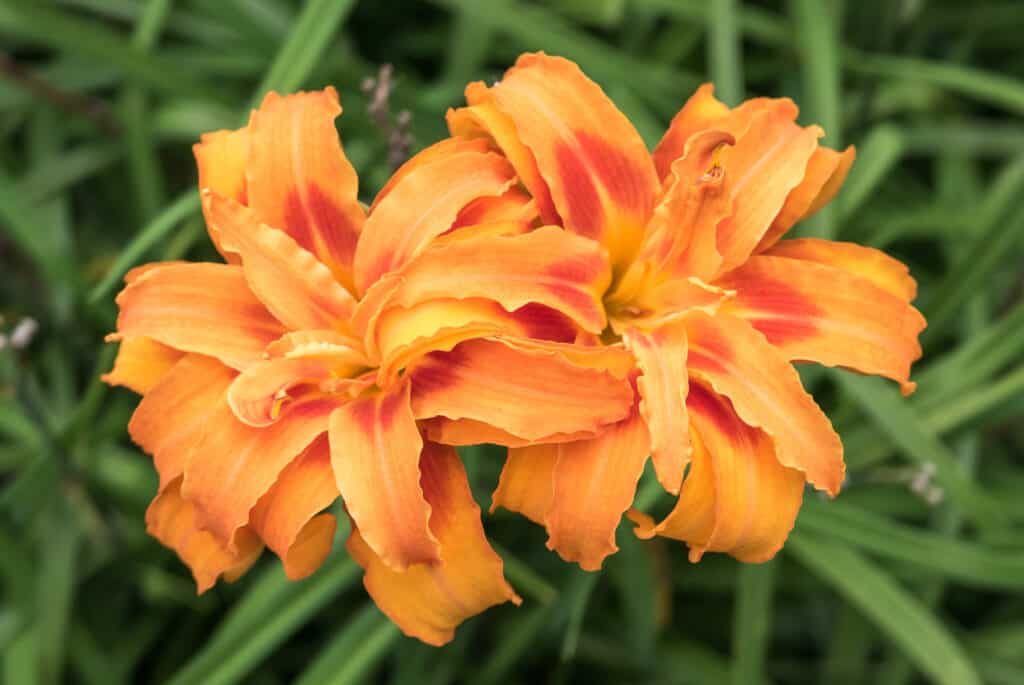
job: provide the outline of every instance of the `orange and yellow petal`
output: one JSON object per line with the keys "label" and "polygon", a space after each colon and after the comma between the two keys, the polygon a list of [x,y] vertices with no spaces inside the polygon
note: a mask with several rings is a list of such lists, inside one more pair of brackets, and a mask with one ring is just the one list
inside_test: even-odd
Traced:
{"label": "orange and yellow petal", "polygon": [[367,543],[361,530],[355,525],[348,543],[348,551],[365,570],[364,584],[380,609],[407,634],[433,645],[443,645],[453,638],[456,627],[468,618],[492,606],[510,601],[518,605],[522,601],[504,579],[502,560],[489,545],[480,518],[480,511],[472,496],[464,469],[454,449],[426,443],[419,464],[423,494],[429,504],[431,531],[438,541],[441,557],[434,563],[419,563],[399,570],[384,562]]}
{"label": "orange and yellow petal", "polygon": [[[200,142],[192,146],[197,165],[200,191],[208,189],[243,205],[247,204],[248,197],[246,176],[249,154],[249,136],[248,129],[244,127],[237,130],[221,130],[201,135]],[[238,255],[221,248],[219,236],[211,231],[210,236],[216,248],[228,263],[235,264],[239,262]],[[203,210],[208,227],[210,223],[207,209],[204,205]]]}
{"label": "orange and yellow petal", "polygon": [[739,317],[720,313],[712,317],[699,311],[686,316],[689,349],[687,363],[690,375],[707,384],[717,393],[729,399],[740,419],[748,425],[762,429],[773,440],[778,461],[783,465],[803,472],[810,483],[834,496],[839,492],[845,473],[842,444],[826,416],[802,386],[797,372],[779,351],[758,331]]}
{"label": "orange and yellow petal", "polygon": [[431,508],[421,487],[420,458],[424,446],[410,406],[410,383],[402,382],[399,386],[356,399],[337,409],[330,418],[330,438],[331,460],[338,486],[348,511],[366,544],[385,565],[401,572],[413,564],[436,563],[439,559],[439,542],[428,526]]}
{"label": "orange and yellow petal", "polygon": [[109,385],[126,387],[141,395],[146,395],[185,353],[145,337],[122,338],[112,370],[100,378]]}
{"label": "orange and yellow petal", "polygon": [[331,550],[336,527],[336,518],[330,513],[320,513],[335,501],[339,495],[330,461],[330,451],[327,436],[321,435],[282,471],[274,484],[259,500],[252,510],[249,524],[282,561],[286,575],[292,580],[306,577],[319,568]]}
{"label": "orange and yellow petal", "polygon": [[674,117],[668,129],[654,151],[652,156],[659,178],[664,180],[669,176],[672,164],[684,155],[686,144],[693,135],[709,128],[729,114],[730,108],[714,97],[714,86],[708,83],[700,86]]}
{"label": "orange and yellow petal", "polygon": [[548,513],[552,507],[554,495],[554,473],[560,452],[559,444],[533,444],[509,449],[499,480],[498,485],[492,495],[492,501],[490,509],[492,513],[499,507],[521,514],[533,522],[543,526]]}
{"label": "orange and yellow petal", "polygon": [[146,266],[128,274],[126,288],[116,297],[120,312],[118,317],[116,339],[146,337],[179,350],[212,356],[233,367],[240,369],[261,358],[266,347],[285,332],[281,323],[271,315],[250,289],[241,266],[204,263],[169,263]]}
{"label": "orange and yellow petal", "polygon": [[352,265],[357,242],[365,219],[364,212],[358,201],[358,176],[343,151],[334,120],[342,112],[336,91],[329,87],[322,91],[297,93],[283,97],[271,92],[253,113],[248,126],[250,145],[247,168],[248,204],[264,224],[284,230],[300,246],[317,257],[347,289],[352,290]]}

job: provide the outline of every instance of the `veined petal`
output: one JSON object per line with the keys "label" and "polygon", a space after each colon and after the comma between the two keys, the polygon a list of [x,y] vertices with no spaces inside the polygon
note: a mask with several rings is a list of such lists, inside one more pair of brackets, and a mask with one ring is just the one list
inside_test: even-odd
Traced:
{"label": "veined petal", "polygon": [[548,513],[552,507],[554,495],[554,474],[560,451],[559,444],[539,444],[510,448],[500,476],[498,485],[492,495],[492,501],[490,509],[492,513],[499,507],[521,514],[533,522],[543,526]]}
{"label": "veined petal", "polygon": [[[249,155],[249,136],[248,129],[244,127],[236,130],[221,130],[201,135],[200,142],[193,145],[193,152],[197,163],[200,191],[208,189],[244,205],[248,202],[246,174]],[[216,248],[229,264],[239,264],[239,255],[223,249],[220,244],[220,236],[210,231],[210,237]],[[211,224],[205,204],[203,210],[207,226]]]}
{"label": "veined petal", "polygon": [[598,85],[588,79],[572,61],[539,53],[523,55],[490,92],[497,107],[513,121],[520,140],[534,155],[539,171],[550,189],[553,202],[566,229],[602,243],[608,248],[614,269],[618,270],[631,260],[639,246],[658,191],[658,181],[651,158],[641,138],[628,120],[607,97]]}
{"label": "veined petal", "polygon": [[641,538],[657,534],[685,541],[690,545],[690,561],[699,561],[705,551],[727,552],[743,562],[758,563],[770,560],[782,546],[794,524],[802,498],[805,480],[799,471],[782,466],[775,457],[772,442],[765,433],[742,422],[725,399],[717,396],[699,385],[694,385],[687,400],[695,436],[693,461],[676,506],[666,519],[656,526],[640,525],[636,532]]}
{"label": "veined petal", "polygon": [[485,140],[471,140],[460,138],[445,138],[425,148],[414,155],[400,166],[390,177],[375,197],[368,212],[373,213],[377,207],[390,193],[401,182],[414,171],[426,165],[456,154],[467,152],[486,153],[490,148]]}
{"label": "veined petal", "polygon": [[183,496],[195,503],[203,526],[222,539],[236,544],[235,533],[248,522],[252,508],[277,480],[281,472],[320,435],[327,430],[329,413],[338,406],[338,399],[312,394],[285,405],[278,421],[264,428],[254,428],[239,421],[226,401],[218,405],[208,418],[202,437],[194,446],[185,469],[185,478],[182,489]]}
{"label": "veined petal", "polygon": [[426,443],[419,465],[423,493],[430,510],[430,529],[439,542],[440,559],[432,564],[414,564],[403,570],[397,570],[387,564],[367,545],[361,530],[354,526],[348,545],[349,552],[366,571],[364,585],[381,610],[407,634],[433,645],[443,645],[453,638],[455,629],[462,621],[495,605],[509,600],[518,605],[522,601],[504,579],[502,559],[490,547],[480,520],[480,512],[474,500],[461,462],[453,449]]}
{"label": "veined petal", "polygon": [[203,203],[207,210],[207,221],[211,231],[219,235],[221,249],[239,254],[248,284],[253,292],[274,316],[292,330],[346,328],[355,308],[355,302],[350,293],[337,282],[329,269],[287,234],[261,223],[254,211],[211,191],[204,191]]}
{"label": "veined petal", "polygon": [[506,192],[514,182],[514,173],[508,162],[498,154],[471,150],[437,157],[414,168],[389,190],[368,217],[365,230],[359,242],[355,260],[356,282],[360,293],[364,293],[382,276],[403,266],[423,250],[432,239],[450,229],[463,208],[480,197],[497,197]]}
{"label": "veined petal", "polygon": [[783,240],[764,253],[765,255],[806,261],[835,267],[872,282],[876,286],[905,302],[909,302],[916,298],[917,284],[905,264],[876,249],[851,243],[808,238]]}
{"label": "veined petal", "polygon": [[623,514],[630,508],[649,453],[650,446],[647,429],[636,404],[629,417],[609,427],[594,439],[534,448],[528,447],[524,451],[555,448],[558,455],[553,472],[553,494],[551,503],[544,520],[549,536],[547,546],[568,561],[578,562],[583,570],[594,571],[599,570],[605,557],[617,551],[615,532]]}
{"label": "veined petal", "polygon": [[691,136],[712,126],[731,112],[729,107],[715,98],[713,84],[707,83],[700,86],[674,117],[668,129],[654,151],[652,156],[659,178],[663,180],[669,175],[673,162],[683,156],[686,145]]}
{"label": "veined petal", "polygon": [[199,595],[211,588],[221,576],[230,583],[242,576],[258,558],[263,548],[259,538],[246,528],[239,531],[234,550],[200,526],[195,506],[180,495],[181,477],[171,482],[159,492],[146,511],[147,532],[176,553],[192,572]]}
{"label": "veined petal", "polygon": [[327,436],[321,435],[282,471],[274,484],[257,502],[250,515],[250,524],[271,549],[281,558],[286,575],[293,580],[304,578],[318,569],[330,552],[336,527],[336,518],[330,513],[319,513],[329,506],[339,495],[330,461],[330,451]]}
{"label": "veined petal", "polygon": [[266,309],[249,288],[241,267],[207,263],[167,263],[147,266],[139,273],[130,272],[126,279],[128,284],[116,299],[120,308],[116,338],[149,337],[155,341],[180,350],[214,356],[230,366],[240,369],[261,358],[266,345],[281,336],[285,329]]}
{"label": "veined petal", "polygon": [[651,455],[658,480],[667,491],[677,494],[682,483],[685,468],[690,459],[689,428],[686,407],[688,388],[687,359],[687,343],[685,322],[679,320],[666,323],[656,329],[649,331],[633,328],[624,333],[623,340],[635,357],[642,374],[636,382],[641,399],[639,409],[649,431]]}
{"label": "veined petal", "polygon": [[715,392],[728,398],[742,421],[767,433],[774,443],[777,457],[782,465],[802,471],[812,485],[835,496],[841,487],[845,471],[841,441],[827,418],[803,387],[795,370],[764,336],[740,318],[721,313],[712,317],[700,312],[694,312],[686,318],[689,347],[687,364],[691,375],[708,383]]}
{"label": "veined petal", "polygon": [[840,189],[856,157],[855,148],[851,145],[841,153],[822,147],[817,147],[808,162],[803,180],[789,193],[783,206],[754,251],[762,252],[768,249],[787,233],[794,224],[812,215],[826,205]]}
{"label": "veined petal", "polygon": [[836,267],[809,261],[762,255],[752,257],[748,262],[719,281],[721,285],[736,291],[736,297],[724,305],[723,310],[746,320],[757,329],[789,360],[817,362],[829,366],[844,366],[864,373],[884,376],[900,383],[904,395],[910,395],[916,385],[909,380],[910,366],[923,353],[917,338],[925,326],[925,320],[915,308],[866,279]]}
{"label": "veined petal", "polygon": [[401,272],[402,283],[392,295],[392,303],[407,307],[435,298],[487,298],[497,302],[510,312],[532,303],[541,304],[563,312],[586,330],[597,333],[604,329],[607,320],[600,300],[611,279],[609,264],[599,245],[554,227],[544,227],[522,235],[510,236],[479,236],[471,240],[460,240],[433,247],[408,264]]}
{"label": "veined petal", "polygon": [[585,366],[578,360],[559,352],[559,347],[572,353],[573,344],[536,343],[527,340],[477,339],[462,343],[449,352],[432,352],[412,369],[412,405],[416,419],[443,416],[453,419],[469,419],[484,422],[520,438],[534,441],[557,433],[590,432],[626,417],[632,402],[632,389],[626,380],[600,368]]}
{"label": "veined petal", "polygon": [[162,344],[146,337],[122,338],[112,371],[101,376],[101,380],[113,386],[124,386],[139,394],[146,395],[185,353]]}
{"label": "veined petal", "polygon": [[390,390],[358,398],[336,410],[330,420],[331,459],[338,487],[350,515],[359,529],[361,537],[385,565],[397,571],[403,571],[415,563],[438,563],[440,550],[437,539],[428,526],[432,507],[425,498],[420,483],[420,461],[423,443],[410,407],[410,383],[404,382]]}
{"label": "veined petal", "polygon": [[213,358],[190,353],[181,358],[146,394],[137,407],[128,425],[128,431],[133,440],[145,451],[153,456],[155,465],[160,478],[160,489],[167,488],[170,482],[182,475],[192,449],[202,436],[207,419],[215,415],[220,407],[226,406],[226,391],[238,373]]}
{"label": "veined petal", "polygon": [[358,200],[358,177],[344,154],[334,121],[341,112],[337,92],[330,86],[322,91],[298,93],[282,97],[271,91],[252,115],[249,125],[250,147],[247,171],[248,202],[263,223],[284,230],[303,248],[313,254],[327,266],[341,284],[351,291],[353,257],[365,216]]}

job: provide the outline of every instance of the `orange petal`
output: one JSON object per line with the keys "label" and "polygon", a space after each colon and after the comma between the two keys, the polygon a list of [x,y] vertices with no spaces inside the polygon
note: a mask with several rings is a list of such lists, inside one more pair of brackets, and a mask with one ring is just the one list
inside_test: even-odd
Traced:
{"label": "orange petal", "polygon": [[355,302],[350,293],[337,282],[328,268],[287,234],[260,222],[255,212],[231,200],[207,190],[203,196],[203,203],[207,210],[207,221],[211,231],[219,236],[221,249],[240,255],[247,282],[252,290],[274,316],[292,330],[346,328],[355,308]]}
{"label": "orange petal", "polygon": [[809,261],[762,255],[753,258],[718,282],[721,286],[736,290],[736,297],[723,306],[723,310],[746,320],[757,329],[789,360],[812,361],[829,366],[843,366],[865,373],[885,376],[899,382],[905,394],[910,394],[916,385],[909,381],[910,366],[923,353],[917,338],[926,325],[925,320],[915,308],[869,281],[839,268]]}
{"label": "orange petal", "polygon": [[370,214],[356,253],[355,268],[359,292],[363,293],[386,273],[399,269],[426,247],[432,239],[450,229],[463,208],[480,197],[497,197],[506,192],[514,181],[514,172],[505,159],[495,153],[470,150],[440,156],[414,168],[393,186]]}
{"label": "orange petal", "polygon": [[135,337],[122,339],[111,371],[101,376],[101,380],[111,385],[126,387],[143,396],[157,384],[160,380],[183,355],[183,353],[146,337]]}
{"label": "orange petal", "polygon": [[373,213],[377,207],[390,193],[393,189],[415,170],[428,164],[459,153],[468,152],[486,153],[490,148],[485,140],[468,140],[460,138],[447,138],[431,145],[417,153],[401,165],[390,177],[375,197],[373,202],[370,206],[369,212]]}
{"label": "orange petal", "polygon": [[256,428],[240,423],[225,400],[208,417],[202,438],[194,446],[185,469],[182,494],[195,503],[203,525],[221,539],[234,541],[235,532],[249,521],[250,512],[259,499],[270,489],[286,466],[290,463],[327,429],[330,412],[338,406],[338,399],[314,395],[299,399],[285,406],[278,421],[266,428]]}
{"label": "orange petal", "polygon": [[555,206],[567,230],[600,241],[607,247],[616,270],[628,263],[635,255],[654,204],[658,183],[653,163],[644,143],[630,122],[612,103],[597,84],[587,78],[572,61],[539,53],[522,55],[517,62],[490,91],[498,108],[512,119],[520,140],[534,155],[541,174],[549,186]]}
{"label": "orange petal", "polygon": [[554,492],[554,473],[560,452],[560,446],[556,444],[541,444],[510,448],[500,476],[498,485],[492,495],[492,503],[490,509],[492,513],[499,507],[521,514],[535,523],[545,526],[545,519],[553,504]]}
{"label": "orange petal", "polygon": [[765,255],[807,261],[836,267],[872,282],[874,285],[905,302],[909,302],[916,298],[917,285],[905,264],[876,249],[851,243],[808,238],[784,240],[771,248]]}
{"label": "orange petal", "polygon": [[772,443],[765,433],[742,422],[727,401],[696,384],[687,399],[695,434],[693,462],[676,506],[664,521],[655,527],[641,524],[636,533],[642,537],[658,534],[685,541],[690,545],[690,561],[698,562],[705,551],[727,552],[743,562],[758,563],[770,560],[782,546],[794,524],[802,499],[804,480],[801,472],[782,466],[776,459]]}
{"label": "orange petal", "polygon": [[782,465],[802,471],[810,483],[834,496],[839,492],[845,473],[842,445],[831,424],[810,395],[806,393],[794,368],[761,334],[740,318],[720,313],[714,317],[694,311],[686,317],[689,348],[687,364],[691,375],[710,384],[713,390],[731,400],[740,419],[749,425],[764,430],[774,441],[777,457]]}
{"label": "orange petal", "polygon": [[663,180],[669,175],[673,162],[682,157],[688,140],[696,133],[709,128],[728,114],[730,110],[726,105],[715,98],[713,84],[708,83],[700,86],[675,116],[664,136],[655,149],[652,156],[659,178]]}
{"label": "orange petal", "polygon": [[254,111],[249,123],[250,151],[247,173],[249,206],[253,208],[262,222],[285,231],[303,248],[317,256],[347,289],[352,290],[352,264],[357,241],[365,219],[363,210],[358,201],[358,178],[343,151],[334,120],[342,112],[336,91],[330,86],[322,91],[299,93],[282,97],[272,92],[267,95],[258,110]]}
{"label": "orange petal", "polygon": [[553,489],[552,502],[544,520],[549,536],[547,546],[568,561],[578,562],[583,570],[594,571],[599,570],[605,557],[616,552],[615,533],[623,513],[630,508],[649,453],[648,431],[635,405],[632,414],[627,418],[609,427],[594,439],[534,448],[523,448],[528,451],[556,449],[558,456],[553,472]]}
{"label": "orange petal", "polygon": [[403,282],[392,296],[392,303],[407,307],[435,298],[488,298],[501,304],[509,312],[532,303],[545,305],[564,313],[586,330],[597,333],[603,330],[607,323],[601,299],[611,280],[609,264],[599,245],[552,226],[538,229],[522,235],[506,236],[481,235],[471,240],[459,240],[436,246],[426,251],[400,272]]}
{"label": "orange petal", "polygon": [[798,222],[814,214],[828,203],[840,189],[856,157],[855,148],[851,145],[841,153],[822,147],[817,147],[809,160],[802,182],[789,193],[783,206],[754,251],[763,252],[773,245]]}
{"label": "orange petal", "polygon": [[228,388],[238,374],[215,359],[190,353],[176,363],[144,397],[136,409],[128,425],[129,434],[142,449],[153,456],[160,479],[160,489],[166,488],[171,481],[181,476],[193,448],[202,436],[207,419],[225,405],[225,396]]}
{"label": "orange petal", "polygon": [[625,332],[623,339],[627,347],[635,356],[642,375],[638,378],[637,385],[641,400],[639,410],[647,426],[650,436],[651,455],[658,480],[667,491],[677,494],[682,483],[685,468],[690,458],[689,432],[686,405],[688,378],[686,367],[687,343],[685,323],[679,320],[667,323],[652,331],[646,331],[633,328]]}
{"label": "orange petal", "polygon": [[473,201],[461,210],[453,223],[452,231],[469,226],[498,223],[511,222],[522,225],[525,230],[538,219],[537,205],[528,194],[515,186],[499,196],[493,197],[482,197]]}
{"label": "orange petal", "polygon": [[151,266],[138,274],[128,273],[129,283],[116,299],[120,309],[116,334],[118,338],[149,337],[158,342],[180,350],[214,356],[230,366],[240,369],[261,358],[265,347],[284,333],[284,328],[266,309],[249,288],[241,267],[206,263],[165,263]]}
{"label": "orange petal", "polygon": [[435,417],[419,422],[426,436],[432,441],[447,445],[464,446],[483,444],[492,444],[510,447],[523,447],[533,445],[575,441],[596,437],[600,430],[569,433],[559,433],[528,440],[516,436],[482,422],[468,419],[448,419],[444,417]]}
{"label": "orange petal", "polygon": [[318,513],[332,504],[339,494],[330,461],[330,451],[326,435],[322,435],[283,470],[272,487],[261,497],[251,512],[250,524],[271,549],[281,558],[286,575],[293,580],[304,578],[319,568],[331,550],[337,521],[333,515]]}
{"label": "orange petal", "polygon": [[200,527],[195,506],[180,495],[181,478],[177,478],[160,491],[148,508],[146,514],[147,532],[167,547],[174,550],[182,561],[190,568],[197,586],[197,592],[201,594],[212,587],[221,576],[230,582],[242,576],[258,558],[263,547],[258,537],[248,529],[242,529],[236,539],[235,550],[229,549],[228,545]]}
{"label": "orange petal", "polygon": [[474,500],[461,462],[453,449],[426,443],[419,465],[423,492],[430,509],[430,529],[439,542],[440,558],[435,564],[415,564],[402,571],[394,569],[377,556],[366,542],[361,530],[354,526],[348,545],[349,554],[367,571],[363,583],[381,610],[407,634],[433,645],[443,645],[453,639],[455,628],[466,619],[495,605],[510,601],[518,605],[522,601],[504,579],[502,559],[490,547],[480,520],[480,511]]}
{"label": "orange petal", "polygon": [[438,562],[439,555],[438,541],[428,526],[431,509],[421,488],[419,464],[423,443],[410,408],[410,384],[405,382],[396,388],[357,399],[336,410],[330,421],[331,458],[337,484],[346,506],[367,544],[386,565],[399,572],[413,564]]}
{"label": "orange petal", "polygon": [[[247,204],[247,188],[246,173],[249,155],[249,137],[248,128],[243,128],[236,130],[223,130],[202,134],[199,143],[193,145],[193,151],[197,164],[200,190],[208,189],[244,205]],[[216,248],[228,263],[237,264],[239,260],[238,255],[221,248],[220,236],[211,231],[210,236]],[[203,210],[208,228],[211,223],[205,205]]]}
{"label": "orange petal", "polygon": [[[472,340],[462,343],[449,352],[428,354],[411,372],[413,385],[413,410],[417,418],[443,416],[453,419],[470,419],[484,422],[523,439],[536,440],[555,434],[597,430],[603,425],[616,422],[628,414],[633,391],[625,380],[599,368],[588,367],[569,356],[560,354],[556,345],[494,339],[490,340]],[[574,346],[567,344],[560,347],[571,350]]]}
{"label": "orange petal", "polygon": [[782,100],[755,114],[746,133],[738,137],[735,146],[724,148],[719,157],[725,185],[733,200],[733,212],[729,219],[719,224],[717,246],[723,260],[721,272],[727,272],[745,261],[768,230],[790,193],[801,181],[822,130],[816,127],[801,128],[794,121],[797,111],[790,101]]}

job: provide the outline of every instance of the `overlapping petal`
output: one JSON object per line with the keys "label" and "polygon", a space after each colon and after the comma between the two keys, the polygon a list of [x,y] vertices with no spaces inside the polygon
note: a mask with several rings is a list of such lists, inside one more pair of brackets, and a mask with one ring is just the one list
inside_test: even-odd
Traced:
{"label": "overlapping petal", "polygon": [[111,385],[118,385],[126,387],[141,395],[146,394],[185,353],[157,342],[147,337],[135,337],[122,339],[111,371],[101,376],[101,380]]}

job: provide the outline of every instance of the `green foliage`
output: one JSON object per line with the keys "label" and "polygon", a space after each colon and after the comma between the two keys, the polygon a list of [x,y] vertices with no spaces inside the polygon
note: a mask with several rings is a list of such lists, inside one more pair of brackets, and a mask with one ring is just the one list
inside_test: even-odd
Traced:
{"label": "green foliage", "polygon": [[[1,0],[0,16],[0,330],[31,316],[40,327],[28,347],[0,349],[0,669],[8,683],[477,683],[913,683],[1024,683],[1024,281],[1024,56],[1019,49],[1024,14],[1013,0],[894,2],[690,0],[440,0],[397,2],[297,0]],[[125,427],[136,399],[97,381],[114,354],[101,340],[114,326],[113,295],[127,269],[153,259],[214,259],[200,220],[190,145],[203,131],[239,125],[266,91],[337,86],[346,110],[339,127],[368,201],[388,176],[386,142],[367,114],[361,83],[387,61],[395,68],[394,110],[408,109],[420,148],[444,135],[443,114],[471,79],[496,79],[519,52],[538,49],[572,58],[604,86],[651,145],[697,83],[713,78],[726,102],[757,95],[789,95],[803,106],[802,121],[822,123],[830,146],[858,145],[859,159],[835,205],[797,230],[882,247],[907,262],[920,283],[919,305],[929,319],[916,396],[904,400],[890,384],[837,371],[807,376],[846,442],[850,478],[837,501],[809,493],[789,544],[773,563],[749,568],[715,554],[692,566],[682,545],[637,541],[623,525],[619,553],[594,575],[557,561],[537,527],[501,511],[485,520],[525,605],[500,607],[464,624],[451,646],[435,650],[404,637],[369,602],[341,542],[323,569],[303,582],[289,583],[275,560],[266,557],[245,579],[196,597],[186,568],[145,534],[143,512],[157,485],[147,458],[128,442]],[[488,449],[468,452],[476,495],[485,504],[501,467]],[[642,490],[644,504],[661,507],[654,489]]]}

